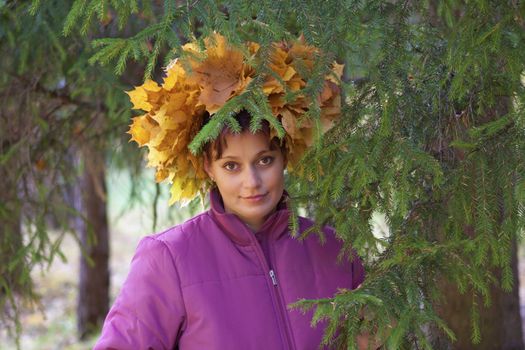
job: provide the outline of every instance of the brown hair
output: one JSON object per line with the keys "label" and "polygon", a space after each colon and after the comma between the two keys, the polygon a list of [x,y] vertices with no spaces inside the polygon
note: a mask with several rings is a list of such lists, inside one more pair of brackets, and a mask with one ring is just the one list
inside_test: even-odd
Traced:
{"label": "brown hair", "polygon": [[[227,134],[231,134],[234,132],[227,126],[225,126],[216,139],[205,144],[204,149],[204,156],[209,160],[216,160],[221,158],[224,150],[227,146],[226,137]],[[234,116],[241,128],[241,133],[246,132],[251,132],[250,129],[251,114],[245,110],[242,110]],[[284,139],[282,140],[275,136],[270,141],[270,149],[275,150],[280,149],[286,160],[286,148]],[[258,131],[264,133],[270,140],[270,126],[267,120],[261,120],[261,126]],[[203,126],[210,120],[211,116],[207,115],[204,118]]]}

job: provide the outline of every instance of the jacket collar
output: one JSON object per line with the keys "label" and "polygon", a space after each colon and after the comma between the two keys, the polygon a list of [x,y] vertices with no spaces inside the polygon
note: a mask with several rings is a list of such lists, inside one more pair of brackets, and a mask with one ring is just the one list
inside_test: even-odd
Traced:
{"label": "jacket collar", "polygon": [[259,235],[267,235],[268,238],[276,240],[286,232],[288,227],[289,213],[287,205],[288,194],[285,190],[282,197],[278,204],[275,212],[268,217],[259,231],[254,232],[234,214],[225,211],[219,191],[215,188],[210,191],[210,213],[212,217],[226,234],[236,243],[240,245],[249,245],[255,243],[255,233]]}

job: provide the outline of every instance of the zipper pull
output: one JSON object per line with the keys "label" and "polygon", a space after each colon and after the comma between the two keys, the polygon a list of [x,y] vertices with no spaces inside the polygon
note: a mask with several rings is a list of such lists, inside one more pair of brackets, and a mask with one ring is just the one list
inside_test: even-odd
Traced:
{"label": "zipper pull", "polygon": [[272,280],[274,286],[277,286],[277,280],[275,274],[273,270],[271,270],[270,269],[269,274]]}

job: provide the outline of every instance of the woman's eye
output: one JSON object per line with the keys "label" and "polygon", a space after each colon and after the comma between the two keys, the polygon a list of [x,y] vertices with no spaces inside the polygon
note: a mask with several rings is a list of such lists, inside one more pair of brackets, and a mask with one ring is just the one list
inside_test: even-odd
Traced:
{"label": "woman's eye", "polygon": [[237,164],[232,162],[228,162],[224,164],[223,167],[224,168],[229,171],[233,171],[237,169]]}
{"label": "woman's eye", "polygon": [[268,165],[272,163],[274,159],[272,156],[267,156],[265,157],[264,157],[259,160],[259,164],[262,165]]}

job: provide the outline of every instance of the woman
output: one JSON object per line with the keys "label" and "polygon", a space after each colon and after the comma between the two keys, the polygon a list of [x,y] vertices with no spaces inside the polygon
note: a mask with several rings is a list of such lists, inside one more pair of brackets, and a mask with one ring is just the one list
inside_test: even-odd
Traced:
{"label": "woman", "polygon": [[[324,228],[325,243],[321,244],[317,235],[311,235],[301,241],[292,237],[288,227],[289,213],[284,185],[284,171],[288,161],[289,147],[273,136],[267,121],[255,134],[249,130],[251,115],[244,111],[234,116],[241,128],[241,133],[235,133],[225,126],[218,138],[206,145],[202,158],[204,173],[213,183],[210,192],[210,210],[164,232],[144,238],[139,244],[127,279],[107,317],[99,340],[95,349],[287,349],[318,349],[323,333],[323,323],[310,327],[312,312],[303,313],[288,306],[301,299],[331,298],[340,288],[355,289],[364,279],[363,266],[357,257],[339,262],[337,258],[342,244],[336,238],[332,229]],[[155,121],[141,120],[158,128],[148,130],[147,137],[157,137],[162,131],[161,106],[155,107],[153,102],[147,116]],[[312,221],[300,217],[299,228],[301,232],[314,225]],[[147,130],[145,124],[131,132],[135,140],[142,138],[137,131]],[[162,142],[152,142],[160,153]],[[171,178],[184,177],[188,174],[179,172]],[[200,174],[196,168],[191,174]],[[161,100],[156,96],[151,101]]]}

